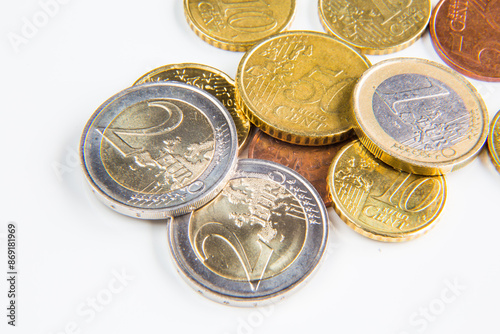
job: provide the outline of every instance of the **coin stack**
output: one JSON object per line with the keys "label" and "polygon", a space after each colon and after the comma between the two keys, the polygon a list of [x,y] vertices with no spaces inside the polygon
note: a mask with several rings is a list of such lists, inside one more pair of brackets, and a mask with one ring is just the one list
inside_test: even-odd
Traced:
{"label": "coin stack", "polygon": [[[401,50],[415,42],[425,30],[431,17],[430,0],[405,2],[319,0],[319,17],[328,34],[310,31],[283,31],[290,23],[295,11],[295,0],[244,1],[184,0],[186,19],[196,34],[213,46],[232,51],[245,51],[237,70],[236,80],[211,66],[189,63],[165,65],[144,75],[132,86],[106,101],[89,120],[81,139],[81,158],[85,173],[93,190],[106,205],[119,213],[138,218],[168,220],[170,249],[180,272],[203,295],[225,304],[251,306],[278,299],[305,280],[317,266],[324,252],[328,234],[328,216],[325,204],[332,206],[345,223],[364,236],[381,241],[406,241],[420,236],[433,227],[443,209],[446,198],[445,174],[469,164],[485,143],[488,132],[488,116],[484,102],[469,82],[454,70],[430,61],[414,58],[395,58],[372,65],[364,54],[385,54]],[[500,170],[500,123],[498,114],[491,126],[489,144],[492,159]],[[440,14],[448,0],[443,0],[434,11],[432,32],[436,47],[441,50]],[[237,159],[244,156],[248,143],[248,159]],[[487,24],[496,25],[495,16]]]}

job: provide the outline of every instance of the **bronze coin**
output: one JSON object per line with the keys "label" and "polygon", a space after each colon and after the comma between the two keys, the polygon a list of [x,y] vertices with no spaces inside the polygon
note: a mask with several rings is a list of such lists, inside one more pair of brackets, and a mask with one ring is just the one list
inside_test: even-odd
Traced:
{"label": "bronze coin", "polygon": [[331,145],[314,147],[308,146],[303,146],[287,143],[274,138],[266,134],[258,129],[249,144],[248,157],[252,159],[261,159],[279,163],[294,170],[306,178],[316,189],[322,198],[326,206],[332,205],[332,199],[329,193],[327,183],[327,179],[329,167],[338,151],[344,146],[344,142]]}
{"label": "bronze coin", "polygon": [[462,74],[478,80],[491,81],[500,81],[500,0],[443,0],[435,7],[430,24],[431,36],[434,47],[445,63]]}

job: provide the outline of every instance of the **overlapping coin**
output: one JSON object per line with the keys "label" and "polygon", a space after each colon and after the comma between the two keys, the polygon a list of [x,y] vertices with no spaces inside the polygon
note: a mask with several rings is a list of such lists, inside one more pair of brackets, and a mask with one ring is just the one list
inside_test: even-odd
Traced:
{"label": "overlapping coin", "polygon": [[435,49],[444,62],[462,74],[479,80],[490,81],[500,81],[500,0],[478,0],[474,1],[452,0],[442,0],[434,9],[430,24],[431,37]]}
{"label": "overlapping coin", "polygon": [[330,167],[328,184],[334,203],[335,210],[346,224],[362,235],[379,241],[394,242],[411,240],[424,234],[434,226],[444,206],[446,197],[446,184],[444,176],[436,176],[430,177],[411,174],[394,169],[376,158],[358,141],[354,141],[344,147],[339,153]]}
{"label": "overlapping coin", "polygon": [[237,100],[250,121],[266,133],[278,139],[294,144],[314,146],[325,145],[345,140],[352,134],[351,109],[349,101],[356,81],[370,65],[369,61],[355,49],[341,41],[325,34],[307,31],[294,31],[276,35],[261,42],[248,51],[239,64],[236,81]]}
{"label": "overlapping coin", "polygon": [[237,130],[239,151],[241,152],[245,147],[249,138],[249,134],[251,127],[249,120],[237,106],[235,100],[235,93],[234,80],[222,71],[206,65],[189,63],[173,64],[160,67],[149,72],[136,81],[135,85],[151,82],[168,81],[176,81],[185,83],[199,88],[213,95],[224,105],[231,115],[235,124]]}
{"label": "overlapping coin", "polygon": [[190,214],[175,218],[169,223],[169,240],[172,253],[181,273],[194,288],[205,296],[222,303],[234,305],[253,306],[281,298],[288,292],[305,280],[317,266],[324,251],[328,232],[328,219],[325,207],[315,189],[301,176],[289,168],[269,161],[250,159],[243,159],[238,162],[238,166],[230,181],[219,196],[205,206]]}
{"label": "overlapping coin", "polygon": [[184,0],[184,10],[189,25],[198,36],[211,45],[225,50],[236,51],[245,51],[261,40],[284,30],[292,21],[295,11],[295,0],[240,0],[236,1],[214,0]]}
{"label": "overlapping coin", "polygon": [[210,94],[195,87],[175,82],[163,82],[146,84],[129,88],[111,98],[98,108],[85,127],[81,142],[81,158],[86,176],[94,191],[105,204],[114,210],[129,216],[147,219],[158,219],[187,213],[207,203],[220,192],[228,180],[235,166],[237,151],[236,129],[231,117],[219,101]]}
{"label": "overlapping coin", "polygon": [[388,1],[384,0],[319,0],[319,7],[320,19],[326,30],[336,37],[366,54],[386,54],[402,50],[417,41],[425,30],[431,16],[431,0]]}
{"label": "overlapping coin", "polygon": [[426,175],[437,175],[444,174],[470,163],[481,149],[487,137],[488,127],[487,123],[488,115],[484,102],[473,86],[459,74],[444,66],[427,60],[412,58],[395,58],[378,63],[363,74],[355,88],[353,97],[355,130],[361,141],[372,154],[393,167],[410,173]]}

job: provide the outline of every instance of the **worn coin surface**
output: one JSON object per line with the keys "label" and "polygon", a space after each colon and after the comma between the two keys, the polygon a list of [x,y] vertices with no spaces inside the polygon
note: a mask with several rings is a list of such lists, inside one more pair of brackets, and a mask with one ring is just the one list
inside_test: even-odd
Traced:
{"label": "worn coin surface", "polygon": [[489,154],[497,170],[500,172],[500,110],[496,115],[491,123],[489,132],[488,141]]}
{"label": "worn coin surface", "polygon": [[125,215],[147,219],[158,219],[187,213],[203,205],[215,197],[226,184],[235,166],[237,151],[236,129],[230,115],[218,100],[208,93],[192,86],[175,82],[163,82],[146,84],[129,88],[111,98],[98,108],[86,125],[82,138],[80,151],[84,172],[94,191],[107,206]]}
{"label": "worn coin surface", "polygon": [[206,42],[221,49],[233,51],[246,51],[253,45],[263,39],[285,30],[292,21],[295,10],[295,0],[240,0],[236,1],[214,0],[184,0],[184,9],[187,20],[193,31]]}
{"label": "worn coin surface", "polygon": [[252,159],[262,159],[276,162],[281,164],[294,170],[306,178],[315,188],[319,193],[327,207],[332,204],[332,200],[328,190],[327,181],[328,171],[333,159],[345,143],[339,143],[330,145],[314,147],[296,145],[284,142],[269,136],[258,130],[250,141],[248,148],[248,157]]}
{"label": "worn coin surface", "polygon": [[274,36],[260,43],[246,53],[239,65],[236,80],[237,100],[252,123],[271,136],[287,142],[303,145],[325,145],[344,140],[352,134],[351,108],[350,99],[355,83],[364,71],[369,68],[370,62],[353,48],[341,41],[325,34],[306,31],[293,31]]}
{"label": "worn coin surface", "polygon": [[440,175],[462,167],[472,161],[487,139],[488,126],[487,122],[488,116],[484,102],[473,86],[459,74],[449,68],[428,60],[409,58],[396,58],[376,64],[363,75],[355,87],[353,97],[355,129],[362,143],[378,158],[395,168],[416,174],[429,175]]}
{"label": "worn coin surface", "polygon": [[319,13],[321,21],[325,29],[336,37],[367,54],[386,54],[402,50],[417,41],[425,30],[431,16],[431,0],[405,0],[401,1],[385,0],[319,0]]}
{"label": "worn coin surface", "polygon": [[172,253],[181,273],[194,288],[207,297],[222,303],[243,306],[254,306],[278,299],[305,280],[319,263],[325,248],[328,230],[328,218],[325,206],[315,189],[299,174],[288,168],[270,161],[251,159],[239,160],[237,168],[230,181],[219,196],[205,206],[189,214],[174,218],[169,225],[169,242]]}
{"label": "worn coin surface", "polygon": [[379,241],[394,242],[411,240],[423,234],[433,227],[444,207],[446,196],[446,184],[444,176],[420,176],[396,170],[377,159],[358,141],[354,141],[344,147],[339,153],[330,167],[328,178],[328,184],[334,203],[335,210],[346,224],[362,235]]}
{"label": "worn coin surface", "polygon": [[434,9],[430,24],[431,38],[435,49],[444,62],[464,75],[480,80],[489,81],[500,81],[500,0],[476,0],[472,1],[458,0],[442,0]]}
{"label": "worn coin surface", "polygon": [[183,63],[181,64],[173,64],[160,67],[149,72],[136,81],[135,85],[151,82],[168,81],[179,81],[202,89],[208,92],[217,98],[227,109],[231,115],[235,124],[238,137],[238,145],[240,153],[244,149],[248,141],[251,124],[249,120],[237,106],[235,100],[235,93],[234,80],[222,71],[206,65],[190,63]]}

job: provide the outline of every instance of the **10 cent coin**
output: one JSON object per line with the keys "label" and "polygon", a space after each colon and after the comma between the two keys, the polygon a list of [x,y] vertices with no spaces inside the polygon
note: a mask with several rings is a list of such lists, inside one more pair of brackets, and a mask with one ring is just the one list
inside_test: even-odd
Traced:
{"label": "10 cent coin", "polygon": [[420,176],[396,170],[377,159],[358,141],[354,141],[344,147],[339,153],[331,165],[328,178],[329,187],[334,203],[335,210],[346,224],[362,235],[379,241],[394,242],[411,240],[423,234],[433,227],[444,206],[446,195],[446,184],[444,176]]}
{"label": "10 cent coin", "polygon": [[213,0],[184,0],[184,9],[187,20],[193,31],[206,42],[221,49],[233,51],[246,51],[253,45],[263,39],[285,30],[292,20],[295,12],[295,0],[241,0],[235,1]]}

